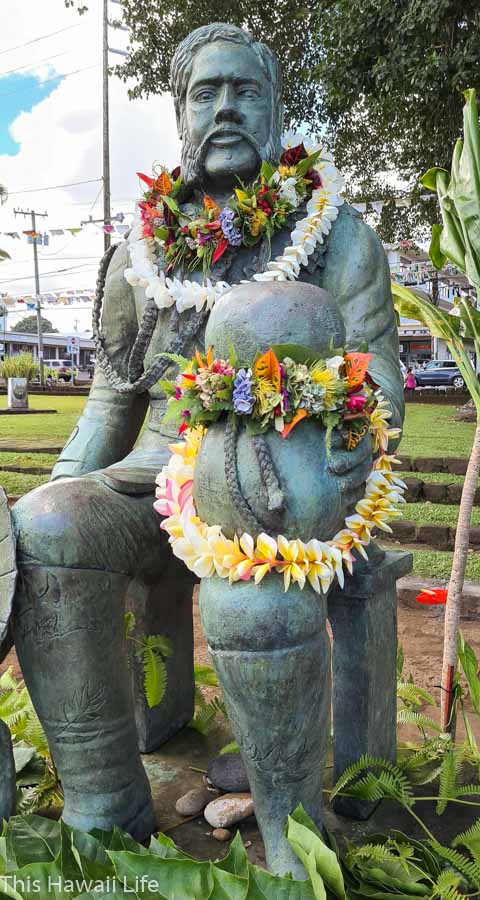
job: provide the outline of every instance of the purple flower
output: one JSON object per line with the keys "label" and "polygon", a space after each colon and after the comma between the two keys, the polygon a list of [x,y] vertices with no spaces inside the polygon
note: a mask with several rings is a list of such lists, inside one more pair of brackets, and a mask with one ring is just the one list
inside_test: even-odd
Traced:
{"label": "purple flower", "polygon": [[220,225],[224,236],[232,246],[240,246],[242,242],[242,235],[239,229],[236,228],[233,223],[236,215],[235,212],[227,207],[225,207],[221,212],[219,216]]}
{"label": "purple flower", "polygon": [[242,368],[238,371],[234,381],[233,399],[234,411],[240,415],[249,415],[252,411],[254,403],[252,388],[251,371]]}
{"label": "purple flower", "polygon": [[201,247],[205,244],[210,242],[213,238],[213,234],[211,233],[207,233],[205,234],[199,231],[198,233],[197,231],[197,237],[198,243]]}

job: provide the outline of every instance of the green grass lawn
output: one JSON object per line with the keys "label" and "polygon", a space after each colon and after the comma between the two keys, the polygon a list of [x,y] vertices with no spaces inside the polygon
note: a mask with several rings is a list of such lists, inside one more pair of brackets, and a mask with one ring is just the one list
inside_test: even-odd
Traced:
{"label": "green grass lawn", "polygon": [[[49,408],[56,409],[58,413],[33,416],[24,415],[0,417],[0,439],[6,439],[31,440],[34,445],[36,440],[53,439],[58,439],[59,445],[67,439],[83,410],[87,397],[36,395],[29,395],[29,406],[33,409]],[[7,395],[0,395],[0,408],[7,406]]]}
{"label": "green grass lawn", "polygon": [[409,471],[405,472],[396,472],[401,479],[410,478],[414,478],[426,482],[448,483],[446,484],[457,483],[464,483],[464,476],[458,475],[451,475],[447,473],[434,473],[414,472]]}
{"label": "green grass lawn", "polygon": [[[402,506],[402,518],[407,521],[412,521],[421,524],[438,524],[442,525],[455,526],[458,518],[459,507],[456,505],[442,504],[426,502],[408,503]],[[474,507],[472,515],[472,525],[480,525],[480,507]]]}
{"label": "green grass lawn", "polygon": [[[448,580],[450,576],[453,554],[449,551],[417,550],[409,547],[407,551],[412,553],[414,566],[413,570],[413,574],[419,577],[428,578],[436,577]],[[466,579],[474,581],[480,581],[480,553],[476,551],[471,551],[468,557],[466,575]],[[384,544],[385,549],[392,549],[392,544]],[[394,545],[400,549],[406,549],[398,545]]]}
{"label": "green grass lawn", "polygon": [[457,408],[452,405],[418,404],[406,404],[406,415],[403,434],[399,450],[404,455],[435,457],[470,457],[475,427],[473,423],[455,422],[453,417]]}
{"label": "green grass lawn", "polygon": [[0,466],[11,465],[26,467],[36,466],[53,467],[57,458],[57,454],[39,453],[30,453],[2,452],[0,449]]}
{"label": "green grass lawn", "polygon": [[0,486],[3,487],[7,495],[21,495],[46,482],[50,479],[48,475],[25,475],[18,473],[0,471]]}

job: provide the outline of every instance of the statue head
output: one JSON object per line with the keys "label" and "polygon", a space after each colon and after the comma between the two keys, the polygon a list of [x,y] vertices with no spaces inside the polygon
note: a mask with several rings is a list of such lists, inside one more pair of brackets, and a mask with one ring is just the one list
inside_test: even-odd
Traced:
{"label": "statue head", "polygon": [[223,23],[214,23],[199,28],[190,33],[177,48],[171,64],[171,84],[182,147],[182,172],[185,182],[192,186],[200,184],[207,190],[211,185],[219,191],[230,190],[239,178],[247,183],[256,177],[261,160],[276,161],[281,153],[280,141],[283,123],[282,80],[278,60],[266,45],[256,42],[249,33],[238,27]]}

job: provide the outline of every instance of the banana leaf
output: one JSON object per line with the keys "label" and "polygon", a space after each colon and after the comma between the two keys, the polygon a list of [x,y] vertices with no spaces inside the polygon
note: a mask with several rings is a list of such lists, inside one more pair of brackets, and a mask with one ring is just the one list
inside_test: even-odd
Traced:
{"label": "banana leaf", "polygon": [[480,295],[480,133],[475,89],[470,89],[465,92],[465,103],[463,115],[464,129],[464,139],[457,141],[453,155],[450,175],[445,169],[431,168],[421,179],[423,186],[437,193],[443,223],[442,227],[434,226],[429,254],[432,261],[436,268],[442,268],[447,258],[458,268],[466,274],[470,282]]}

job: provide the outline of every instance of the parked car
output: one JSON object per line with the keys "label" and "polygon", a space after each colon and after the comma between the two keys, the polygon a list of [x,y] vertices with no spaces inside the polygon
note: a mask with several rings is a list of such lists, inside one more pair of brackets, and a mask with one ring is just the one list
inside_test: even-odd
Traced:
{"label": "parked car", "polygon": [[67,382],[71,381],[73,376],[78,375],[78,369],[71,360],[57,359],[44,359],[44,365],[45,369],[48,369],[55,373],[55,377],[59,380]]}
{"label": "parked car", "polygon": [[419,386],[449,385],[458,389],[465,388],[465,381],[457,365],[454,360],[433,360],[426,364],[425,369],[419,369],[414,372],[418,387]]}

